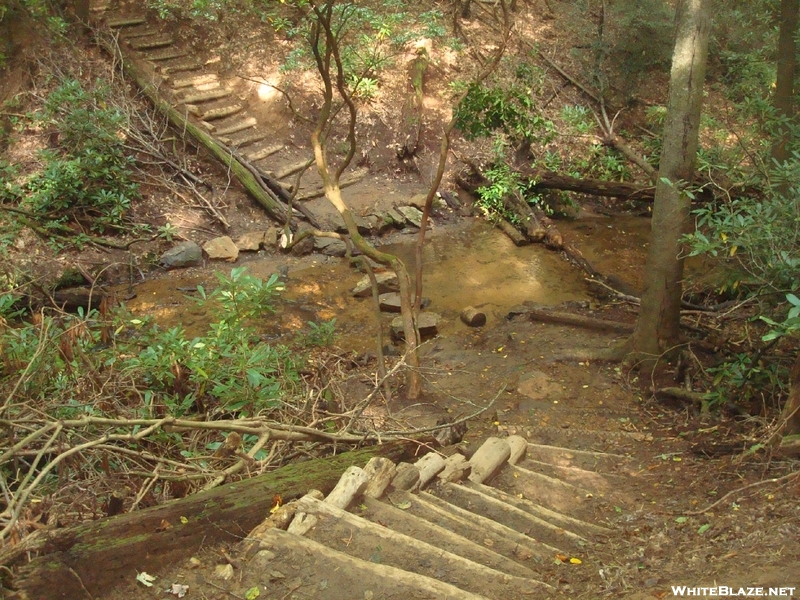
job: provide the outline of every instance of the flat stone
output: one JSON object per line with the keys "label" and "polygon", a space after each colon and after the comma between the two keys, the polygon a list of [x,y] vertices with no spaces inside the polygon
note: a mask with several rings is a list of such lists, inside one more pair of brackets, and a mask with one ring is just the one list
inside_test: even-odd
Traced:
{"label": "flat stone", "polygon": [[203,249],[211,260],[222,260],[230,262],[235,262],[238,257],[239,251],[237,247],[229,236],[222,236],[211,240],[204,245]]}
{"label": "flat stone", "polygon": [[[397,313],[401,312],[401,302],[399,293],[395,292],[391,292],[387,293],[379,294],[379,299],[380,309],[385,312],[390,312]],[[428,307],[430,304],[430,298],[423,297],[420,304],[423,309]]]}
{"label": "flat stone", "polygon": [[201,246],[191,241],[187,241],[179,244],[168,250],[160,257],[159,262],[162,266],[168,269],[195,266],[202,264],[203,258]]}
{"label": "flat stone", "polygon": [[[421,338],[425,338],[432,337],[438,334],[438,327],[441,317],[437,313],[429,312],[421,312],[417,319],[417,324]],[[396,339],[404,339],[404,334],[402,317],[398,316],[392,320],[391,327],[391,334]]]}
{"label": "flat stone", "polygon": [[399,313],[401,309],[401,305],[400,294],[396,292],[390,292],[388,293],[380,294],[379,299],[379,303],[381,311]]}
{"label": "flat stone", "polygon": [[240,252],[247,251],[257,251],[261,249],[261,247],[266,245],[265,239],[269,232],[265,231],[252,231],[244,234],[236,240],[235,245]]}
{"label": "flat stone", "polygon": [[418,209],[412,206],[400,206],[402,207],[397,207],[397,211],[401,213],[406,221],[411,224],[417,227],[421,227],[422,212]]}
{"label": "flat stone", "polygon": [[[381,294],[399,290],[399,286],[396,274],[393,272],[385,271],[374,274],[378,285],[378,293]],[[356,297],[369,297],[372,292],[371,284],[369,278],[366,274],[358,283],[352,291],[352,294]]]}
{"label": "flat stone", "polygon": [[387,215],[392,221],[395,227],[402,229],[406,227],[406,220],[404,216],[395,208],[391,208],[387,213]]}
{"label": "flat stone", "polygon": [[314,250],[327,256],[344,257],[346,253],[346,245],[344,241],[336,239],[319,237],[315,239]]}

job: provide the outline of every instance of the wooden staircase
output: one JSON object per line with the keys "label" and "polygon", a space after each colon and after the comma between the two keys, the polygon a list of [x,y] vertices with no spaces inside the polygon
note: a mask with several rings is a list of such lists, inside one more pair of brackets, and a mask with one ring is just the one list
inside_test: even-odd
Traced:
{"label": "wooden staircase", "polygon": [[[390,586],[379,591],[387,597],[485,598],[549,598],[558,592],[559,580],[553,576],[552,564],[562,562],[578,565],[587,548],[614,534],[610,528],[592,521],[598,502],[628,503],[621,484],[633,462],[626,456],[529,443],[519,435],[505,438],[489,438],[469,460],[457,453],[445,458],[433,452],[414,463],[396,465],[383,458],[374,458],[364,469],[350,467],[326,499],[315,491],[285,506],[254,530],[243,544],[243,559],[281,573],[291,570],[298,552],[314,557],[314,566],[297,575],[305,586],[318,587],[335,573],[354,598],[370,597],[378,580]],[[280,597],[289,592],[287,579],[278,578],[265,585],[268,597]]]}

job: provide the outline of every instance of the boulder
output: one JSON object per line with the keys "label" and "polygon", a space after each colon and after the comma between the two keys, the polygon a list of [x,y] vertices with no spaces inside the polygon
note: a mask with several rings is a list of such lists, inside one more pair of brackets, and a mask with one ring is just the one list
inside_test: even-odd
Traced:
{"label": "boulder", "polygon": [[162,254],[159,260],[159,264],[165,268],[170,269],[202,265],[203,258],[201,246],[191,241],[186,241],[176,245]]}
{"label": "boulder", "polygon": [[404,216],[395,208],[391,208],[387,213],[387,217],[391,220],[394,226],[400,229],[406,228],[406,220]]}
{"label": "boulder", "polygon": [[[438,334],[438,326],[441,319],[440,315],[432,312],[421,312],[417,319],[417,324],[421,338],[427,338],[432,337]],[[398,316],[391,321],[391,334],[396,339],[404,339],[404,334],[402,317]]]}
{"label": "boulder", "polygon": [[[374,274],[377,281],[379,294],[385,293],[393,291],[398,291],[399,286],[396,274],[393,272],[385,271]],[[357,297],[368,297],[372,294],[371,287],[370,278],[366,274],[358,283],[352,291],[352,294]]]}
{"label": "boulder", "polygon": [[222,236],[213,239],[204,244],[203,249],[211,260],[221,260],[231,262],[235,262],[238,257],[239,251],[237,247],[229,236]]}

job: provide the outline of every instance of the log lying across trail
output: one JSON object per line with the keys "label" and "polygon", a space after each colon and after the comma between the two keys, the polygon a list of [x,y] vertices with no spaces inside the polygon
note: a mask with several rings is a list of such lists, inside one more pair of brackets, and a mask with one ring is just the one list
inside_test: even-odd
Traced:
{"label": "log lying across trail", "polygon": [[391,442],[329,457],[289,465],[267,474],[222,486],[162,505],[61,529],[39,531],[16,546],[5,548],[0,554],[0,564],[15,570],[13,585],[15,593],[3,597],[24,600],[97,597],[121,582],[134,580],[138,572],[153,572],[169,564],[189,557],[203,546],[242,539],[268,515],[278,495],[285,502],[302,496],[314,488],[327,494],[333,489],[344,470],[351,465],[364,465],[374,456],[386,457],[396,462],[411,455],[419,446],[413,442]]}

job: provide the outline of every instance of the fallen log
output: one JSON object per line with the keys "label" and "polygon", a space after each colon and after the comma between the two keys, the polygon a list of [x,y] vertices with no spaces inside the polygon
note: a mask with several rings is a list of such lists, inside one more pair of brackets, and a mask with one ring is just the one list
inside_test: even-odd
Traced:
{"label": "fallen log", "polygon": [[525,312],[531,320],[549,323],[562,324],[567,325],[600,331],[604,331],[617,333],[632,334],[634,329],[634,325],[620,322],[593,318],[575,314],[541,309],[537,308],[528,308]]}
{"label": "fallen log", "polygon": [[643,186],[631,183],[590,179],[581,179],[559,174],[555,172],[534,169],[529,167],[520,170],[520,174],[531,182],[533,190],[544,189],[555,189],[565,191],[570,191],[598,196],[609,197],[652,202],[655,194],[655,186]]}
{"label": "fallen log", "polygon": [[327,493],[336,485],[345,469],[352,465],[364,465],[374,456],[382,456],[396,462],[410,455],[419,446],[413,442],[391,442],[333,456],[290,465],[264,475],[222,486],[158,506],[61,529],[39,531],[16,546],[5,548],[0,555],[0,564],[14,569],[13,592],[3,597],[15,600],[98,597],[122,582],[129,582],[141,571],[154,573],[172,563],[189,557],[203,545],[240,540],[266,518],[278,495],[284,502],[303,496],[313,487]]}

